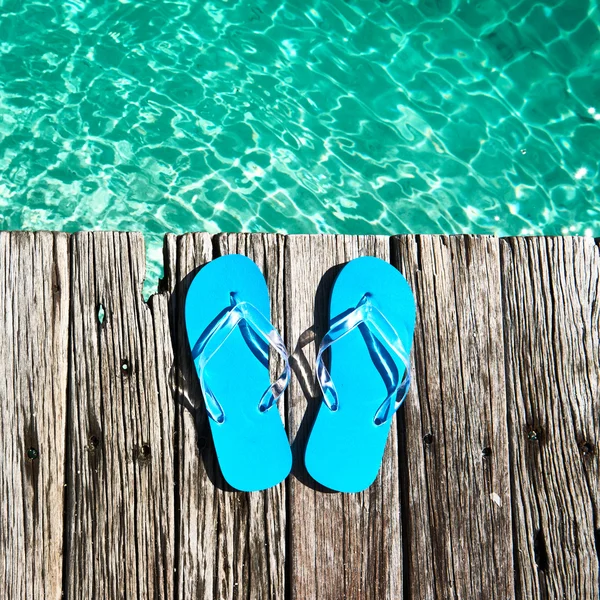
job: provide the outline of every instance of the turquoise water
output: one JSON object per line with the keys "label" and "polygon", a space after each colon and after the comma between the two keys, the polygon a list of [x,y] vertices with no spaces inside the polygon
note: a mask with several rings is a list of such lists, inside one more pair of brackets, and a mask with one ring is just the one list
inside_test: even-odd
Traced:
{"label": "turquoise water", "polygon": [[445,232],[600,235],[599,189],[600,123],[600,14],[597,4],[582,0],[540,2],[347,0],[195,1],[142,0],[133,2],[0,0],[0,229],[118,229],[143,231],[148,241],[150,281],[155,281],[160,270],[162,234],[166,231],[248,231],[368,233]]}

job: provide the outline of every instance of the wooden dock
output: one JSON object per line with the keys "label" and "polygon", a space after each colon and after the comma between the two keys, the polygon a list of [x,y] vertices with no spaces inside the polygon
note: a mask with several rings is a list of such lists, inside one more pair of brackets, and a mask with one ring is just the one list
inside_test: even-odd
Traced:
{"label": "wooden dock", "polygon": [[[160,292],[145,303],[141,295],[145,266],[143,236],[128,233],[0,233],[0,591],[5,600],[116,599],[451,600],[563,599],[599,600],[600,492],[598,445],[600,437],[600,253],[594,239],[558,238],[298,236],[196,233],[165,238],[165,275]],[[315,350],[326,327],[328,293],[339,266],[365,253],[389,260],[405,274],[417,297],[418,315],[413,355],[414,385],[392,431],[380,475],[371,489],[353,496],[326,492],[311,481],[302,465],[303,451],[319,399],[314,373]],[[286,482],[265,492],[246,494],[228,490],[218,470],[196,376],[192,370],[182,316],[186,290],[197,269],[216,256],[234,252],[246,254],[261,267],[271,291],[272,315],[293,355],[294,376],[281,409],[293,448],[295,467]]]}

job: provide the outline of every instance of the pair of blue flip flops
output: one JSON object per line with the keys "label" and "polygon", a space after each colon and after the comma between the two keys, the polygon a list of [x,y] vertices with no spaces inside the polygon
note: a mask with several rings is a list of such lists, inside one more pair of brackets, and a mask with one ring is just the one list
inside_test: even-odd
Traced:
{"label": "pair of blue flip flops", "polygon": [[[321,405],[306,447],[305,464],[309,473],[316,481],[333,490],[345,492],[361,492],[373,483],[379,470],[393,415],[404,399],[410,384],[409,355],[415,323],[414,297],[404,277],[387,262],[373,257],[363,257],[351,261],[342,269],[335,282],[331,296],[329,330],[322,340],[317,359],[317,377],[323,393]],[[279,484],[289,474],[292,464],[291,450],[276,404],[289,382],[291,374],[286,347],[276,328],[270,323],[270,300],[264,277],[254,262],[242,255],[228,255],[210,262],[195,277],[186,296],[185,317],[189,343],[203,393],[218,459],[224,478],[232,487],[245,491],[256,491]],[[269,354],[270,346],[282,356],[286,367],[276,382],[271,383],[269,375]],[[324,353],[330,349],[330,368],[325,366]]]}

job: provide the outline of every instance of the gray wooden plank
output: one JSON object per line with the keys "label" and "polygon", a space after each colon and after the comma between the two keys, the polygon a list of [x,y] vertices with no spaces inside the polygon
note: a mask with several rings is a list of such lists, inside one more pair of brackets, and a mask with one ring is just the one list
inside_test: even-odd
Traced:
{"label": "gray wooden plank", "polygon": [[177,238],[177,275],[175,284],[177,331],[177,370],[179,413],[179,452],[180,522],[179,598],[261,599],[284,598],[285,591],[285,488],[282,484],[264,492],[246,493],[234,491],[225,483],[219,470],[210,435],[210,430],[196,373],[190,357],[183,316],[186,292],[198,268],[214,257],[231,253],[245,254],[256,262],[265,275],[271,296],[273,323],[283,327],[283,237],[275,235],[260,235],[234,234],[217,236],[211,240],[206,234],[192,234]]}
{"label": "gray wooden plank", "polygon": [[[174,490],[173,463],[174,401],[167,387],[165,372],[172,360],[167,311],[167,297],[153,299],[149,308],[141,296],[145,267],[144,241],[139,233],[80,233],[72,237],[72,276],[71,293],[69,433],[70,449],[68,458],[67,595],[73,598],[173,598],[174,548]],[[99,307],[104,311],[103,321],[99,317]]]}
{"label": "gray wooden plank", "polygon": [[289,538],[288,553],[290,598],[307,599],[397,599],[402,597],[402,544],[400,526],[397,432],[393,426],[386,450],[381,471],[375,483],[367,490],[358,494],[342,494],[326,492],[310,479],[304,467],[303,456],[309,431],[321,399],[314,372],[317,347],[328,326],[328,306],[330,290],[336,274],[343,263],[362,255],[374,255],[387,260],[389,256],[388,238],[369,236],[289,236],[287,240],[285,269],[286,289],[285,305],[287,338],[293,354],[294,375],[288,393],[288,422],[293,441],[294,473],[288,484],[288,507]]}
{"label": "gray wooden plank", "polygon": [[178,507],[177,522],[178,532],[177,593],[179,598],[207,599],[217,597],[216,563],[216,549],[218,545],[217,524],[218,515],[217,490],[211,483],[202,456],[207,445],[208,425],[202,409],[202,401],[200,389],[189,352],[184,319],[185,296],[195,273],[212,258],[212,245],[210,235],[205,233],[183,235],[175,239],[175,252],[169,252],[170,262],[165,264],[165,279],[172,284],[172,320],[171,329],[174,335],[175,363],[174,379],[176,392],[177,416],[177,497]]}
{"label": "gray wooden plank", "polygon": [[59,233],[0,232],[0,557],[0,587],[3,599],[59,599],[62,593],[63,543],[63,506],[65,475],[65,419],[67,401],[69,282],[68,235]]}
{"label": "gray wooden plank", "polygon": [[415,294],[418,306],[413,356],[414,382],[404,407],[401,438],[403,442],[402,478],[404,493],[409,596],[416,599],[449,598],[505,599],[513,596],[511,509],[502,326],[502,306],[498,239],[484,237],[403,236],[392,239],[392,260],[406,276]]}
{"label": "gray wooden plank", "polygon": [[514,238],[501,241],[504,302],[509,426],[511,444],[518,598],[559,598],[598,599],[598,550],[594,543],[594,532],[598,527],[598,452],[600,401],[598,394],[599,364],[599,254],[593,240],[582,238]]}
{"label": "gray wooden plank", "polygon": [[165,264],[165,279],[172,282],[172,319],[171,328],[175,342],[175,371],[174,375],[177,409],[177,464],[178,506],[177,525],[179,530],[177,573],[177,592],[179,598],[216,598],[216,550],[218,543],[217,527],[218,511],[215,487],[211,484],[201,456],[207,444],[208,423],[201,409],[202,397],[190,355],[185,328],[185,295],[197,270],[212,259],[212,245],[210,235],[205,233],[183,235],[175,239],[175,252],[169,252],[170,262]]}
{"label": "gray wooden plank", "polygon": [[[245,598],[252,600],[275,598],[285,599],[286,515],[285,482],[278,485],[265,491],[246,494],[238,492],[220,495],[220,526],[218,571],[221,581],[227,581],[230,593],[220,593],[221,598]],[[266,279],[271,299],[271,320],[285,339],[284,318],[284,237],[280,235],[254,234],[225,234],[214,237],[214,247],[219,256],[235,253],[247,256],[258,265]],[[275,381],[284,366],[275,352],[271,352],[270,361],[271,381]],[[284,420],[285,416],[284,401],[280,401],[278,407]],[[234,556],[243,559],[233,563],[227,558]],[[246,588],[238,593],[234,588],[236,584]]]}

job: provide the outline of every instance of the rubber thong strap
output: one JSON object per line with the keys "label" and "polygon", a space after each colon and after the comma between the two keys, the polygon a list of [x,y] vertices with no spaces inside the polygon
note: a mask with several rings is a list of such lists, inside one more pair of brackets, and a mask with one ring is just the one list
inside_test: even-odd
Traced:
{"label": "rubber thong strap", "polygon": [[[278,331],[256,307],[247,301],[239,301],[236,293],[231,293],[231,305],[214,325],[210,326],[201,334],[192,350],[192,357],[197,366],[198,374],[209,416],[217,423],[222,424],[225,420],[225,414],[220,404],[208,384],[204,376],[204,372],[207,365],[223,345],[238,325],[244,322],[261,337],[281,355],[285,364],[283,372],[274,383],[267,388],[259,402],[258,409],[262,412],[269,410],[277,401],[289,383],[291,372],[289,364],[289,357],[284,343]],[[268,355],[249,335],[247,341],[251,344],[268,359]]]}
{"label": "rubber thong strap", "polygon": [[371,295],[367,293],[361,300],[355,309],[333,321],[320,346],[317,358],[317,378],[323,394],[324,402],[331,411],[336,411],[339,407],[338,395],[329,372],[324,364],[323,355],[328,348],[363,323],[370,333],[401,360],[405,368],[403,377],[400,379],[398,370],[390,355],[382,353],[374,343],[372,347],[378,365],[384,370],[388,395],[374,415],[374,421],[376,425],[381,425],[397,410],[406,397],[411,382],[409,358],[408,354],[397,332],[384,315],[373,302]]}

